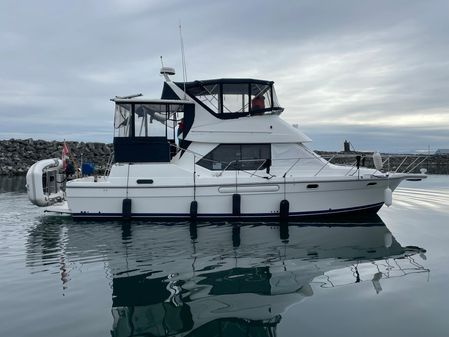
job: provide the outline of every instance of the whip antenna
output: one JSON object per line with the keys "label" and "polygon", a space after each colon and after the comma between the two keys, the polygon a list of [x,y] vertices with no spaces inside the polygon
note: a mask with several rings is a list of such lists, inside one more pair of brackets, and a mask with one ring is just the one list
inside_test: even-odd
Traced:
{"label": "whip antenna", "polygon": [[184,87],[184,99],[186,99],[186,90],[187,74],[185,58],[184,47],[182,32],[182,28],[181,23],[180,21],[179,26],[180,41],[182,60],[183,77]]}

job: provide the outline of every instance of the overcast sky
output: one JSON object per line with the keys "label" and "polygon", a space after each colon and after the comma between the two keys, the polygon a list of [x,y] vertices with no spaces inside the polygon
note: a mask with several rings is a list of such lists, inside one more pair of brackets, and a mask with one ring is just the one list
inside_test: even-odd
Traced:
{"label": "overcast sky", "polygon": [[112,142],[113,105],[109,100],[112,96],[139,93],[159,98],[163,82],[159,72],[161,54],[165,64],[177,68],[176,80],[182,80],[178,24],[182,21],[188,80],[230,77],[251,77],[275,81],[279,102],[285,109],[282,117],[293,123],[313,139],[312,149],[341,150],[344,139],[349,139],[356,149],[405,152],[449,147],[449,1],[396,0],[262,1],[167,1],[119,0],[97,1],[33,1],[1,0],[0,5],[0,139],[21,138],[58,139]]}

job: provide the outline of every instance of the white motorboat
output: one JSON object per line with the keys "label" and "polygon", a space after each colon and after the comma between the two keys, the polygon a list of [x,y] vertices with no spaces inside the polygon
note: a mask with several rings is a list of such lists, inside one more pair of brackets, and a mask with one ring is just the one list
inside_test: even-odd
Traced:
{"label": "white motorboat", "polygon": [[[165,81],[161,99],[150,99],[140,95],[112,98],[115,104],[114,133],[114,158],[106,175],[83,177],[69,181],[65,186],[60,183],[62,160],[48,160],[34,164],[27,174],[28,194],[32,202],[40,206],[47,206],[48,211],[71,214],[74,219],[128,219],[132,218],[167,219],[229,219],[290,218],[368,212],[377,212],[384,203],[391,204],[392,192],[404,179],[421,180],[426,175],[383,171],[381,157],[374,158],[376,169],[362,167],[359,159],[353,166],[332,164],[308,148],[305,144],[311,141],[306,135],[279,117],[283,110],[278,103],[273,82],[253,79],[222,79],[188,82],[172,82],[169,76],[174,74],[173,68],[161,68]],[[61,203],[61,189],[64,193]]]}

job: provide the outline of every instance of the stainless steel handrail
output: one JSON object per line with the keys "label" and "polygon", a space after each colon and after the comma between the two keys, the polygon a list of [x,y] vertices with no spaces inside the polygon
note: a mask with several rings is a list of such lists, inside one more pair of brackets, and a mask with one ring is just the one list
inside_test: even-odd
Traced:
{"label": "stainless steel handrail", "polygon": [[314,176],[317,176],[329,163],[330,165],[330,161],[334,158],[335,158],[336,154],[335,154],[328,160],[327,161],[318,171]]}

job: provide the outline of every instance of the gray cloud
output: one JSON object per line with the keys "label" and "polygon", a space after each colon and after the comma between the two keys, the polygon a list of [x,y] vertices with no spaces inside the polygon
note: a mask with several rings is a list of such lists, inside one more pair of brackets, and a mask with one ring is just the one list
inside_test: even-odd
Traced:
{"label": "gray cloud", "polygon": [[[411,153],[417,151],[427,151],[429,146],[434,144],[447,142],[447,127],[426,128],[416,127],[404,127],[400,129],[389,127],[381,127],[361,126],[354,128],[351,126],[321,126],[319,127],[310,127],[308,134],[312,138],[313,142],[307,146],[317,150],[343,150],[343,142],[349,139],[355,149],[361,151],[375,151],[399,153]],[[419,143],[413,141],[419,136]],[[412,141],[403,141],[408,139]]]}
{"label": "gray cloud", "polygon": [[93,140],[112,141],[112,104],[107,100],[115,95],[143,92],[155,97],[160,95],[162,81],[158,74],[160,54],[164,56],[164,62],[181,70],[178,24],[182,20],[189,79],[228,77],[253,77],[275,80],[280,103],[286,108],[283,117],[299,125],[314,138],[314,148],[330,149],[347,138],[367,149],[373,141],[381,151],[400,151],[427,148],[449,147],[449,84],[448,1],[294,1],[281,3],[270,1],[247,2],[239,1],[214,2],[208,1],[154,1],[132,0],[60,2],[56,1],[22,2],[6,0],[0,3],[0,115],[2,119],[0,137]]}

